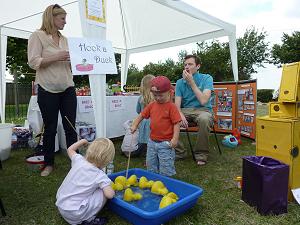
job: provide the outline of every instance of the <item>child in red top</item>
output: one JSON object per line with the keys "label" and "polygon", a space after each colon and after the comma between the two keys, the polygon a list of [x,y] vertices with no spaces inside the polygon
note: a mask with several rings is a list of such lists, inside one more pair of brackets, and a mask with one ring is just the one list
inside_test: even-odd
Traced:
{"label": "child in red top", "polygon": [[147,145],[147,157],[146,155],[147,170],[167,176],[171,176],[176,174],[174,162],[175,162],[175,152],[174,148],[177,145],[179,136],[181,117],[175,104],[170,101],[171,83],[167,77],[163,76],[156,76],[151,82],[151,88],[155,101],[147,105],[147,106],[139,115],[132,124],[131,130],[134,134],[141,120],[150,118],[150,138]]}

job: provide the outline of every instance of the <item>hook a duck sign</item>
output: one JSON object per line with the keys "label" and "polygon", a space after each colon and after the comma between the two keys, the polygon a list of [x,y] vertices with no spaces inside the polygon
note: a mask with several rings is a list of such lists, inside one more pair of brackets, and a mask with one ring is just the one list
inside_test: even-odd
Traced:
{"label": "hook a duck sign", "polygon": [[90,38],[68,38],[68,41],[70,57],[72,72],[73,75],[109,74],[117,74],[117,70],[115,58],[114,53],[111,42],[106,40],[102,40]]}

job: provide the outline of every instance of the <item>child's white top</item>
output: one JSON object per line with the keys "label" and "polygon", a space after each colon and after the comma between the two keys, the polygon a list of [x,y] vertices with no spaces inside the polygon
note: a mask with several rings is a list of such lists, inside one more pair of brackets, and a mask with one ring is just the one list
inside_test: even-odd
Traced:
{"label": "child's white top", "polygon": [[[92,164],[87,161],[84,157],[79,154],[74,154],[71,159],[72,163],[72,167],[58,190],[56,197],[56,206],[61,209],[66,210],[84,210],[91,200],[90,198],[94,198],[94,192],[98,190],[98,191],[111,184],[111,181],[105,173],[101,170]],[[103,193],[101,196],[102,198],[99,202],[103,202]]]}

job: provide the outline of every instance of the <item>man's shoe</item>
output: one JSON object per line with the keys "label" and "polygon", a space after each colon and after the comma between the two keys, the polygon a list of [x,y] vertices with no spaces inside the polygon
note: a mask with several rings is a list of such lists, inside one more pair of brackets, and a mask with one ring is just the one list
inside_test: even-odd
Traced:
{"label": "man's shoe", "polygon": [[41,177],[42,175],[44,177],[49,175],[53,170],[53,166],[46,166],[41,173]]}

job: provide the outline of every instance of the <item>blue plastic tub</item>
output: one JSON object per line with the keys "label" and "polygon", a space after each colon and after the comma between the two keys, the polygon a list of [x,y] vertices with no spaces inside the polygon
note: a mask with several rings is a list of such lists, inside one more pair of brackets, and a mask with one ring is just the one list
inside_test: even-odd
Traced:
{"label": "blue plastic tub", "polygon": [[[109,209],[125,219],[135,225],[159,225],[168,221],[174,217],[179,215],[186,211],[190,208],[195,205],[199,197],[202,195],[203,191],[200,187],[183,182],[178,180],[152,173],[142,169],[135,168],[128,170],[128,177],[134,174],[139,178],[144,175],[148,180],[159,180],[163,182],[170,192],[174,192],[178,195],[179,199],[177,202],[170,205],[164,208],[159,209],[159,200],[152,198],[148,200],[151,201],[151,207],[146,210],[139,207],[139,205],[134,203],[127,203],[118,195],[108,202]],[[109,175],[110,179],[113,180],[118,176],[125,176],[127,171],[122,171],[120,172]],[[153,205],[157,205],[157,207],[153,207]]]}

